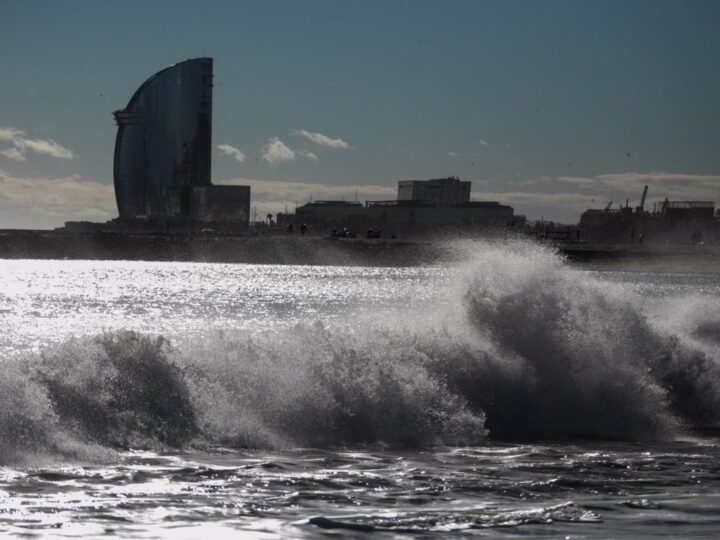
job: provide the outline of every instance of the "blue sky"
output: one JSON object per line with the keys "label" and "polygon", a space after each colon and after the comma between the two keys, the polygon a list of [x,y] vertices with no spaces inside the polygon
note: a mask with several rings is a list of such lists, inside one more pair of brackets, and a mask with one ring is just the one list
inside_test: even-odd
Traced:
{"label": "blue sky", "polygon": [[214,57],[213,182],[250,184],[258,216],[316,199],[395,199],[397,181],[454,175],[473,182],[474,199],[502,201],[529,217],[575,223],[584,208],[602,208],[610,201],[637,204],[644,185],[650,185],[648,200],[720,200],[720,1],[479,1],[180,1],[124,2],[5,0],[0,21],[0,227],[47,228],[78,219],[101,221],[117,216],[112,185],[112,157],[116,130],[111,111],[123,108],[136,88],[156,71],[184,59],[201,56]]}

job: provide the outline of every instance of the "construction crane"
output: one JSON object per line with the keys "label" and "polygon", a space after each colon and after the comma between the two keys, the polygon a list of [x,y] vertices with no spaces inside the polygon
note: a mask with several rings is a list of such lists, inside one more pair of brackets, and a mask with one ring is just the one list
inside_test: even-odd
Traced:
{"label": "construction crane", "polygon": [[613,203],[613,201],[609,201],[609,202],[605,208],[604,211],[606,212],[610,211],[610,209]]}
{"label": "construction crane", "polygon": [[642,196],[639,208],[639,211],[642,212],[644,211],[644,205],[646,198],[646,197],[648,190],[648,185],[645,185]]}

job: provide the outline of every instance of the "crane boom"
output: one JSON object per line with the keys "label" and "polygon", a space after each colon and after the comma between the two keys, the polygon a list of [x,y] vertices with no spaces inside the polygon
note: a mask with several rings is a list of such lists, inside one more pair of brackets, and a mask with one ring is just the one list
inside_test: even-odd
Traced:
{"label": "crane boom", "polygon": [[644,209],[644,204],[645,202],[648,189],[648,185],[645,185],[643,193],[641,200],[640,207],[639,206],[641,213]]}

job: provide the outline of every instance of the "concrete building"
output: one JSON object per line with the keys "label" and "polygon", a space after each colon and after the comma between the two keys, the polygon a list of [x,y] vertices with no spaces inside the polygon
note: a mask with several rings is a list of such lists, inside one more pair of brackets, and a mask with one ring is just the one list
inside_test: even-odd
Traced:
{"label": "concrete building", "polygon": [[407,180],[398,182],[398,190],[397,201],[411,201],[433,203],[442,206],[465,204],[470,202],[471,182],[467,181],[461,181],[456,177],[446,177],[446,178],[423,180]]}
{"label": "concrete building", "polygon": [[181,62],[158,72],[143,83],[133,95],[125,108],[114,113],[118,128],[114,158],[114,179],[116,199],[121,220],[235,221],[247,225],[249,216],[250,188],[246,186],[212,186],[211,179],[213,58],[197,58]]}
{"label": "concrete building", "polygon": [[389,201],[369,201],[365,203],[342,201],[316,201],[297,207],[295,215],[280,215],[278,222],[304,223],[318,230],[326,231],[348,229],[358,234],[364,234],[369,229],[384,231],[387,235],[399,234],[405,237],[430,234],[436,232],[464,230],[468,231],[492,228],[521,227],[525,222],[524,216],[516,216],[512,207],[493,202],[469,202],[471,182],[462,182],[455,177],[428,181],[399,181],[398,186],[398,199]]}
{"label": "concrete building", "polygon": [[716,242],[720,240],[720,223],[715,213],[714,201],[671,201],[667,200],[657,203],[652,212],[645,211],[642,204],[634,209],[627,205],[618,209],[607,208],[603,210],[590,209],[584,212],[581,216],[579,225],[583,239],[587,241],[617,243],[687,243]]}

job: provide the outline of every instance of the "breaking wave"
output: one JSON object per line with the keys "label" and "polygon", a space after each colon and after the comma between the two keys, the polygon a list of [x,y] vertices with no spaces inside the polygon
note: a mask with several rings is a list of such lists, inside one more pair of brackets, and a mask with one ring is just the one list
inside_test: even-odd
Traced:
{"label": "breaking wave", "polygon": [[352,326],[328,326],[320,322],[260,331],[214,332],[190,343],[170,343],[161,337],[121,331],[72,340],[33,356],[5,361],[0,387],[0,463],[20,459],[27,454],[101,459],[114,449],[221,446],[240,448],[330,447],[376,444],[404,447],[481,444],[486,437],[521,439],[587,437],[638,440],[670,438],[690,429],[717,425],[720,412],[719,309],[698,310],[673,329],[650,317],[640,297],[569,266],[557,255],[529,244],[475,244],[467,261],[453,270],[443,304],[430,313],[409,312],[401,321],[357,322]]}

